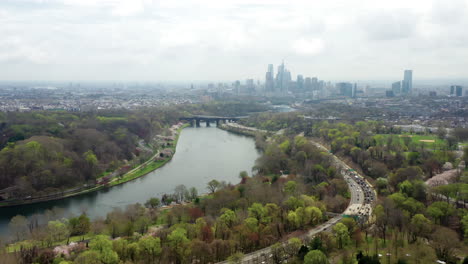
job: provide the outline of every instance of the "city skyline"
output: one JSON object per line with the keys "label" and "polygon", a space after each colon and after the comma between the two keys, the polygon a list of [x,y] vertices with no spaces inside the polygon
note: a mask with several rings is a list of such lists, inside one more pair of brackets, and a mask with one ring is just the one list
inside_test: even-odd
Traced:
{"label": "city skyline", "polygon": [[448,3],[441,1],[396,1],[381,3],[370,1],[329,1],[325,2],[297,1],[287,4],[282,1],[230,1],[186,0],[177,2],[144,0],[5,0],[0,3],[0,33],[3,37],[0,47],[0,80],[148,80],[163,81],[264,79],[264,65],[283,59],[295,67],[289,70],[307,75],[316,75],[328,80],[394,80],[403,69],[417,69],[419,79],[444,78],[467,78],[464,70],[468,64],[464,58],[468,56],[464,31],[468,23],[467,0],[455,0]]}

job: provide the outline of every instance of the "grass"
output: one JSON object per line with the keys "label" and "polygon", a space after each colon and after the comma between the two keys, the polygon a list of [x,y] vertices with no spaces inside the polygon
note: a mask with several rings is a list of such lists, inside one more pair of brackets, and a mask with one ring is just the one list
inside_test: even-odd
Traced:
{"label": "grass", "polygon": [[110,122],[121,121],[125,121],[128,119],[125,117],[109,117],[101,116],[97,116],[97,119],[102,122]]}
{"label": "grass", "polygon": [[[9,253],[18,252],[22,246],[25,247],[31,247],[36,246],[40,248],[49,248],[44,242],[32,240],[26,240],[18,242],[11,244],[9,244],[6,248],[6,252]],[[95,237],[96,235],[89,233],[88,234],[70,237],[69,240],[65,239],[64,240],[52,243],[51,249],[52,248],[56,246],[65,245],[66,245],[68,240],[69,243],[74,242],[78,242],[84,240],[89,240]]]}
{"label": "grass", "polygon": [[[385,144],[389,137],[394,136],[398,138],[399,138],[400,144],[404,145],[404,137],[410,137],[411,139],[411,143],[413,143],[419,146],[423,144],[425,147],[433,149],[445,149],[447,146],[447,142],[444,140],[439,138],[435,135],[422,135],[406,133],[402,133],[404,134],[378,134],[378,135],[383,137]],[[433,141],[435,142],[424,142],[420,140],[424,140]]]}
{"label": "grass", "polygon": [[[172,158],[173,157],[168,157],[167,159],[161,160],[156,161],[156,160],[151,161],[146,165],[133,172],[125,174],[122,178],[111,182],[109,186],[113,186],[121,184],[135,179],[145,175],[161,167],[171,160]],[[174,156],[175,154],[176,146],[181,132],[183,128],[184,128],[190,125],[189,124],[185,124],[177,130],[177,135],[172,145],[173,146],[167,147],[173,150]]]}

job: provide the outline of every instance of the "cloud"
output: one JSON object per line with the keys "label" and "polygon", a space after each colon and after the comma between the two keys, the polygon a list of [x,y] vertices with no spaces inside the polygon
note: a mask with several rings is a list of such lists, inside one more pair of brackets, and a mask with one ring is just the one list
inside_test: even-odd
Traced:
{"label": "cloud", "polygon": [[308,56],[320,54],[324,49],[325,45],[324,41],[320,38],[312,38],[308,39],[303,38],[295,40],[292,44],[292,48],[294,52],[300,55],[308,55]]}
{"label": "cloud", "polygon": [[359,19],[360,24],[370,39],[377,40],[394,40],[408,38],[414,34],[419,22],[419,18],[417,14],[408,10],[402,9],[398,9],[394,10],[387,10],[373,13],[366,17]]}
{"label": "cloud", "polygon": [[[216,79],[235,80],[249,77],[263,79],[266,65],[270,63],[277,64],[284,57],[293,74],[316,75],[322,79],[366,78],[393,78],[396,69],[414,66],[420,66],[424,72],[415,71],[419,77],[435,72],[419,65],[436,65],[441,58],[450,58],[440,73],[459,72],[468,65],[468,61],[458,54],[467,54],[465,30],[468,26],[468,13],[465,0],[454,0],[447,3],[440,0],[398,0],[388,1],[358,0],[298,1],[262,0],[85,0],[0,0],[0,68],[11,68],[12,64],[21,65],[8,72],[27,78],[69,78],[78,73],[80,78],[95,79],[110,79],[118,77],[122,79]],[[0,79],[9,78],[7,73],[0,71]]]}

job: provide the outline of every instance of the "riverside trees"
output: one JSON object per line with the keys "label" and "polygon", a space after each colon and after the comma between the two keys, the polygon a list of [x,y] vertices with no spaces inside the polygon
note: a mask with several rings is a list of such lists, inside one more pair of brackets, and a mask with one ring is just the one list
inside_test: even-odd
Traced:
{"label": "riverside trees", "polygon": [[138,162],[142,156],[150,154],[138,150],[140,138],[151,144],[155,134],[163,134],[167,132],[164,127],[178,121],[178,113],[169,113],[163,109],[156,109],[148,111],[102,111],[98,113],[39,112],[23,113],[11,112],[4,114],[0,139],[0,190],[9,187],[9,199],[61,194],[66,189],[82,187],[85,183],[94,184],[96,179],[104,173],[108,173],[119,168],[126,161],[134,159]]}

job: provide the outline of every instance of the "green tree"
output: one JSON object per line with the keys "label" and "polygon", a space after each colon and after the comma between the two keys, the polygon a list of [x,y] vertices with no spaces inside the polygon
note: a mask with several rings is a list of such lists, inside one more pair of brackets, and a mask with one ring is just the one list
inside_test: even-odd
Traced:
{"label": "green tree", "polygon": [[349,235],[348,228],[342,223],[337,223],[333,228],[333,230],[338,240],[340,250],[341,249],[342,249],[345,244],[349,241]]}
{"label": "green tree", "polygon": [[189,240],[187,237],[187,231],[180,227],[178,227],[172,231],[168,236],[167,238],[170,246],[175,256],[176,262],[179,263],[183,261],[186,255],[187,243],[188,245]]}
{"label": "green tree", "polygon": [[145,203],[145,207],[153,209],[157,208],[160,204],[160,200],[159,199],[155,197],[152,197],[148,199]]}
{"label": "green tree", "polygon": [[241,252],[237,252],[235,253],[228,258],[228,262],[231,264],[241,264],[244,257],[244,254]]}
{"label": "green tree", "polygon": [[268,211],[267,210],[262,204],[258,203],[253,203],[251,207],[248,208],[249,217],[251,217],[255,218],[261,223],[265,223],[269,222],[269,220],[267,216]]}
{"label": "green tree", "polygon": [[237,217],[234,211],[225,208],[221,211],[223,211],[222,216],[221,214],[220,219],[221,223],[225,225],[226,227],[231,228],[236,221],[237,221]]}
{"label": "green tree", "polygon": [[421,214],[415,214],[411,220],[410,227],[413,239],[413,242],[416,241],[417,237],[427,237],[430,233],[432,224],[431,221]]}
{"label": "green tree", "polygon": [[211,193],[217,192],[216,191],[220,186],[220,182],[214,179],[209,182],[208,181],[207,188],[210,192]]}
{"label": "green tree", "polygon": [[304,260],[304,264],[329,264],[328,258],[327,257],[322,251],[318,250],[311,250],[305,255]]}
{"label": "green tree", "polygon": [[138,241],[138,245],[141,252],[145,255],[145,259],[146,259],[148,263],[154,263],[157,257],[161,255],[162,251],[161,243],[160,238],[155,238],[151,236],[147,236],[143,238],[142,238]]}

